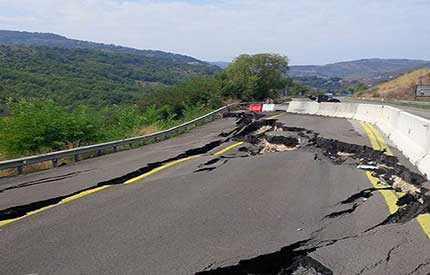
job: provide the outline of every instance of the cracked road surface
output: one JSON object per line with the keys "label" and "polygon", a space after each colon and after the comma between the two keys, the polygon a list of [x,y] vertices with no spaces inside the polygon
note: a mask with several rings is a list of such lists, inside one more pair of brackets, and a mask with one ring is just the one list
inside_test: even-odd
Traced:
{"label": "cracked road surface", "polygon": [[[385,223],[391,212],[380,192],[392,192],[392,185],[386,185],[382,191],[373,187],[365,170],[358,169],[349,157],[351,153],[342,151],[342,157],[347,159],[344,164],[336,164],[320,151],[296,149],[294,139],[288,139],[285,147],[274,147],[255,139],[239,144],[227,137],[235,134],[235,118],[225,118],[196,129],[185,135],[134,150],[122,152],[46,171],[15,178],[0,179],[0,217],[6,218],[15,217],[26,206],[90,189],[102,183],[117,183],[118,179],[134,171],[159,163],[177,157],[193,157],[140,179],[129,185],[113,184],[103,190],[18,220],[0,227],[0,256],[1,274],[305,274],[430,274],[430,242],[415,218],[416,211],[392,223]],[[351,144],[372,146],[360,123],[341,119],[285,114],[277,121],[289,127],[298,127],[318,133],[323,140],[333,139]],[[415,171],[397,151],[393,150],[402,165]],[[404,204],[415,206],[414,194],[401,200]],[[265,148],[264,153],[253,153],[257,144]],[[267,138],[273,142],[285,142],[285,138]],[[189,149],[199,149],[184,155]],[[428,188],[428,183],[423,181],[422,186]],[[305,139],[296,133],[294,137]],[[284,152],[272,152],[279,148]]]}

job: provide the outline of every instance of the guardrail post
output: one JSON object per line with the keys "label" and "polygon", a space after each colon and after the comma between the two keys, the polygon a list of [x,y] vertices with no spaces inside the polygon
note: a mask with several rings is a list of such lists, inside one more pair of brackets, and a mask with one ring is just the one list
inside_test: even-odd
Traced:
{"label": "guardrail post", "polygon": [[17,171],[18,175],[20,175],[24,174],[24,163],[21,164],[21,165],[17,167]]}
{"label": "guardrail post", "polygon": [[96,153],[97,156],[101,156],[102,155],[102,151],[101,150],[97,150]]}
{"label": "guardrail post", "polygon": [[74,157],[74,161],[76,162],[80,161],[80,155],[79,154],[75,154]]}
{"label": "guardrail post", "polygon": [[53,167],[58,167],[58,159],[53,159],[52,162]]}
{"label": "guardrail post", "polygon": [[116,152],[117,152],[117,146],[113,146],[113,151]]}

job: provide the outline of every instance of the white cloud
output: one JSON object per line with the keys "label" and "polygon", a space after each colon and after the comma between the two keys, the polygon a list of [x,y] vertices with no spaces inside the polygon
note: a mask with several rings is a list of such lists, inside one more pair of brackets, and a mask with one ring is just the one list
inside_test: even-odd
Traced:
{"label": "white cloud", "polygon": [[187,54],[203,59],[216,60],[227,60],[241,53],[268,52],[276,52],[289,55],[293,63],[321,63],[365,57],[410,57],[430,59],[430,54],[427,50],[430,45],[430,27],[427,17],[430,7],[430,2],[421,0],[393,0],[389,1],[381,0],[287,0],[179,1],[136,0],[132,1],[94,0],[20,0],[10,1],[0,0],[0,29],[13,29],[59,33],[70,37],[142,48],[158,49]]}

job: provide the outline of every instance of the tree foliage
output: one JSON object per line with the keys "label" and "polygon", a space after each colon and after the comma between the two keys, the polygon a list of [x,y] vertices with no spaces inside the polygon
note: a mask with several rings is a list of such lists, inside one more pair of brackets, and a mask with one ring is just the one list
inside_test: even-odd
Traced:
{"label": "tree foliage", "polygon": [[348,86],[348,91],[349,91],[353,94],[357,94],[368,89],[369,87],[366,85],[362,83],[355,83],[355,84],[350,86],[349,88]]}
{"label": "tree foliage", "polygon": [[131,53],[124,53],[87,49],[70,49],[12,45],[14,46],[0,45],[0,103],[10,96],[16,99],[25,98],[51,98],[63,105],[74,105],[85,104],[99,107],[110,104],[133,103],[149,89],[156,84],[172,85],[191,76],[213,74],[217,71],[215,67],[202,62],[198,63],[139,55]]}
{"label": "tree foliage", "polygon": [[171,118],[179,118],[183,116],[186,110],[192,107],[197,106],[202,109],[210,109],[217,108],[222,105],[223,100],[220,92],[221,86],[221,82],[217,79],[213,77],[203,76],[198,77],[193,77],[187,80],[181,82],[173,86],[163,86],[153,87],[153,89],[144,95],[138,102],[139,110],[144,110],[151,106],[153,106],[159,110],[163,119]]}
{"label": "tree foliage", "polygon": [[220,78],[222,82],[222,94],[227,97],[236,98],[244,100],[263,100],[267,98],[278,98],[280,91],[286,86],[286,79],[285,77],[288,66],[288,59],[284,56],[273,54],[258,54],[254,55],[241,55],[234,60],[234,62],[221,73]]}

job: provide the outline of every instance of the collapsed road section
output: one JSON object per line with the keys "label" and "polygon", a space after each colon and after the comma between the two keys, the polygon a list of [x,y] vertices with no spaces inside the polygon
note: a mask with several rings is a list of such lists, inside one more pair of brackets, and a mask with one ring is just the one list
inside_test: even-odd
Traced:
{"label": "collapsed road section", "polygon": [[[329,247],[341,240],[360,237],[371,232],[381,226],[392,223],[403,224],[415,219],[418,215],[430,212],[430,191],[424,186],[427,181],[425,177],[412,171],[400,164],[398,157],[386,155],[384,151],[375,150],[367,146],[347,143],[332,139],[321,137],[319,133],[304,128],[290,127],[275,120],[255,120],[245,113],[238,121],[238,130],[232,133],[226,133],[222,136],[229,136],[233,139],[245,141],[246,143],[239,151],[248,153],[248,156],[255,156],[272,152],[286,152],[294,150],[301,150],[313,153],[315,162],[324,159],[336,165],[344,165],[349,167],[366,171],[376,178],[383,187],[379,188],[367,188],[339,202],[342,205],[351,205],[347,209],[330,213],[321,219],[332,219],[351,214],[371,197],[374,192],[382,190],[391,190],[405,193],[397,202],[398,210],[379,223],[365,230],[359,234],[351,236],[345,236],[335,239],[319,241],[318,230],[312,239],[297,242],[284,247],[278,251],[243,260],[235,265],[204,270],[195,274],[225,275],[236,274],[242,275],[249,274],[333,274],[332,270],[317,260],[311,257],[310,253],[314,252],[321,248]],[[204,164],[210,166],[218,162],[223,158],[217,158]],[[229,160],[224,158],[223,165]],[[391,255],[387,255],[388,262]],[[205,171],[213,171],[209,169]]]}

